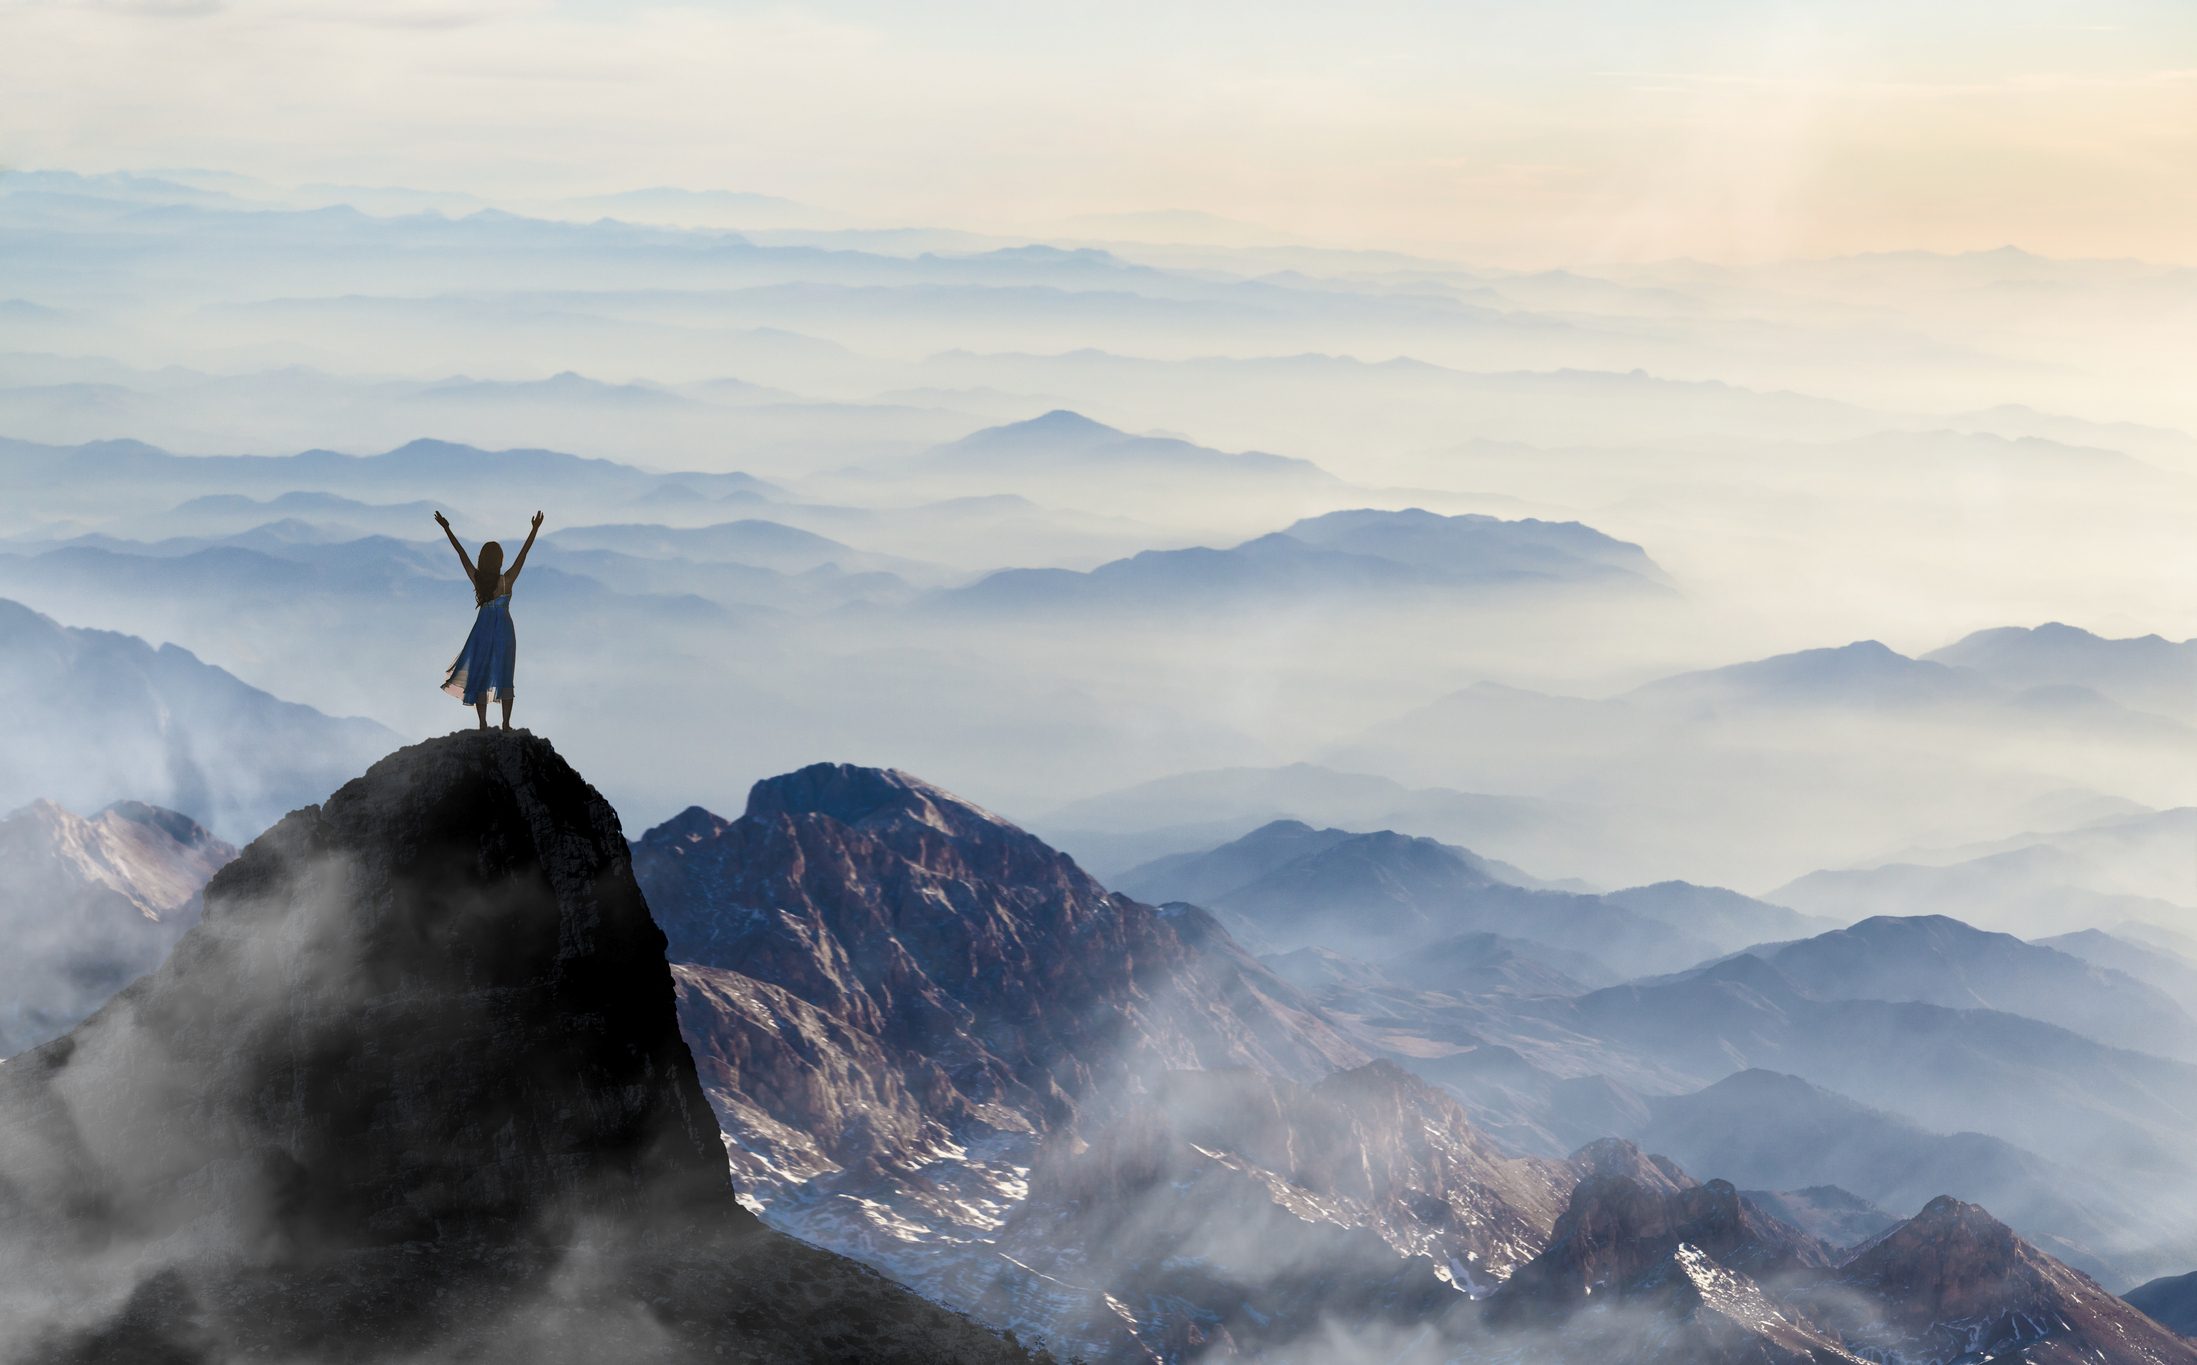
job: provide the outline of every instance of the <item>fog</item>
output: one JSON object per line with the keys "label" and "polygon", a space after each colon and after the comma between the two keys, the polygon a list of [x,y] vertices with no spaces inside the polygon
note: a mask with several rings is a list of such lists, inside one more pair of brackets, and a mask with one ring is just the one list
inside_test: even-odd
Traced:
{"label": "fog", "polygon": [[[547,516],[512,603],[520,646],[514,723],[550,737],[639,833],[691,805],[737,813],[753,781],[824,759],[908,770],[1039,832],[1111,884],[1152,859],[1213,848],[1277,818],[1442,839],[1581,895],[1674,880],[1731,888],[1844,925],[1877,914],[1945,914],[2028,938],[2107,930],[2119,945],[2066,950],[2196,1000],[2197,866],[2187,808],[2197,804],[2197,469],[2197,271],[2136,261],[1911,252],[1734,266],[1679,260],[1526,272],[1465,258],[1348,248],[1194,223],[1084,219],[1039,236],[844,222],[759,196],[466,199],[393,185],[362,194],[185,172],[0,172],[0,600],[0,688],[19,736],[0,757],[0,806],[154,801],[240,845],[395,745],[475,723],[438,685],[471,624],[472,595],[431,514],[515,557],[531,512]],[[1601,1083],[1640,1113],[1750,1067],[1792,1072],[1941,1133],[1987,1134],[2015,1192],[2090,1161],[2059,1229],[2139,1208],[2197,1208],[2188,1067],[2023,1022],[2009,1036],[1868,1000],[1796,1004],[1782,1033],[1713,1014],[1728,976],[1647,983],[1628,1005],[1389,997],[1350,1025],[1446,1087],[1517,1150],[1560,1157],[1577,1085]],[[1480,1342],[1466,1316],[1322,1323],[1293,1360],[1534,1359],[1546,1344]],[[1262,1282],[1362,1252],[1401,1284],[1400,1244],[1301,1244],[1217,1229],[1207,1251]],[[2132,1276],[2181,1265],[2180,1234],[2128,1218],[2061,1252]],[[1185,1234],[1165,1201],[1128,1208],[1122,1254]],[[1471,1072],[1478,1048],[1518,1058],[1524,1081]],[[1376,994],[1319,997],[1340,1017]]]}
{"label": "fog", "polygon": [[[1871,639],[1912,658],[1982,629],[2060,621],[2109,637],[2197,635],[2187,523],[2197,491],[2186,387],[2157,381],[2187,357],[2188,271],[2002,252],[1528,273],[1382,252],[793,227],[673,227],[645,195],[619,206],[644,222],[357,208],[186,173],[88,178],[46,172],[0,175],[10,346],[0,365],[0,432],[44,448],[132,440],[181,455],[379,454],[423,437],[491,450],[551,449],[627,468],[427,450],[409,461],[165,461],[121,467],[13,446],[0,592],[60,621],[171,642],[275,695],[419,737],[470,719],[431,688],[469,623],[455,563],[425,513],[442,506],[468,538],[516,541],[537,506],[549,519],[514,612],[525,644],[520,720],[557,736],[640,827],[695,801],[728,807],[754,778],[824,756],[907,767],[1035,824],[1066,803],[1182,773],[1307,762],[1410,786],[1581,804],[1606,834],[1573,854],[1532,846],[1537,876],[1722,881],[1758,893],[1812,871],[2104,814],[2113,799],[2161,809],[2190,802],[2189,709],[2092,680],[2105,701],[1884,696],[1843,684],[1644,710],[1630,698],[1552,721],[1512,691],[1600,702],[1669,675]],[[1658,591],[1574,581],[1315,581],[1259,565],[1216,587],[1202,562],[1159,562],[1130,590],[1033,581],[960,592],[998,568],[1090,569],[1146,551],[1230,547],[1348,507],[1579,523],[1645,553]],[[760,520],[825,538],[687,537],[677,530]],[[1067,425],[955,443],[1059,411],[1114,429]]]}

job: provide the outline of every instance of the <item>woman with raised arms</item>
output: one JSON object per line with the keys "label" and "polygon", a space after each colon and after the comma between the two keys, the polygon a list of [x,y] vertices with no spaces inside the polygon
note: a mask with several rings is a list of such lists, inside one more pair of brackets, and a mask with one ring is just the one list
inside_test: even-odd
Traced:
{"label": "woman with raised arms", "polygon": [[494,540],[483,544],[477,566],[452,531],[448,520],[438,511],[433,515],[456,551],[475,592],[477,619],[462,650],[450,667],[441,689],[477,709],[480,730],[488,730],[487,708],[490,700],[501,703],[502,729],[510,731],[516,644],[515,630],[509,611],[511,593],[544,518],[540,511],[535,512],[526,541],[509,571],[504,572],[502,546]]}

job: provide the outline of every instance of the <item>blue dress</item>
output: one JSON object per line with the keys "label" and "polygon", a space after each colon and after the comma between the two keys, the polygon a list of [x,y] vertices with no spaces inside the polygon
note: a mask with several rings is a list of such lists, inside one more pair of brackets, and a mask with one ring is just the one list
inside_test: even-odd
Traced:
{"label": "blue dress", "polygon": [[476,622],[462,650],[449,669],[441,689],[469,705],[512,699],[516,644],[515,631],[509,610],[511,593],[507,591],[479,608]]}

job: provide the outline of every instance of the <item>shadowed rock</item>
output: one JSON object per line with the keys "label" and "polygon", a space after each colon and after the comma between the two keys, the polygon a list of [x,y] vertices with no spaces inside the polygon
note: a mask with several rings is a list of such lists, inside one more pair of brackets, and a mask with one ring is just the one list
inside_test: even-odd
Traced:
{"label": "shadowed rock", "polygon": [[461,734],[399,751],[318,806],[291,813],[207,885],[203,918],[164,963],[66,1036],[0,1068],[0,1248],[13,1301],[1,1342],[22,1359],[186,1361],[263,1351],[360,1362],[432,1351],[466,1359],[1012,1360],[1022,1353],[858,1267],[768,1233],[736,1203],[717,1129],[676,1026],[672,979],[613,811],[545,742],[525,734]]}

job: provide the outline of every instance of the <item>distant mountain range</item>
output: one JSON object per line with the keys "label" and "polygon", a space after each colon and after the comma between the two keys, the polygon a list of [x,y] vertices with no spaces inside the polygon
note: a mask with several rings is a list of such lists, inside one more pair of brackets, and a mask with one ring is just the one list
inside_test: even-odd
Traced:
{"label": "distant mountain range", "polygon": [[1812,872],[1768,893],[1770,900],[1838,918],[1867,909],[1898,913],[1943,911],[1980,924],[2032,935],[2063,933],[2132,920],[2172,926],[2181,923],[2197,904],[2197,867],[2186,854],[2197,837],[2197,806],[2107,818],[2058,834],[2026,834],[1979,848],[1919,852],[1931,862],[1890,861],[1877,866]]}
{"label": "distant mountain range", "polygon": [[[1576,802],[1496,796],[1437,788],[1416,791],[1388,778],[1299,763],[1277,768],[1242,768],[1186,773],[1071,802],[1032,823],[1037,830],[1108,880],[1166,856],[1191,857],[1281,818],[1359,831],[1387,828],[1494,851],[1497,858],[1530,867],[1597,867],[1608,855],[1607,819],[1602,812]],[[1592,892],[1599,888],[1574,877],[1547,883],[1559,889]]]}
{"label": "distant mountain range", "polygon": [[2028,1015],[2113,1044],[2197,1062],[2197,1021],[2168,993],[2126,973],[2044,945],[2026,943],[2008,934],[1983,931],[1941,916],[1877,916],[1797,942],[1760,945],[1747,949],[1804,991],[1819,998],[1918,1001],[1962,1009],[1983,1008]]}
{"label": "distant mountain range", "polygon": [[1942,1136],[1789,1075],[1749,1069],[1693,1094],[1649,1099],[1650,1120],[1628,1131],[1627,1136],[1694,1169],[1720,1171],[1739,1184],[1780,1185],[1800,1176],[1840,1186],[1889,1211],[1914,1210],[1945,1193],[1993,1208],[2062,1260],[2110,1281],[2127,1283],[2127,1272],[2116,1267],[2115,1247],[2135,1228],[2170,1237],[2176,1231],[2125,1191],[2098,1180],[2079,1165],[2054,1163],[2002,1140],[1971,1131]]}
{"label": "distant mountain range", "polygon": [[[1387,831],[1361,834],[1278,820],[1218,848],[1161,859],[1115,878],[1121,890],[1156,902],[1189,901],[1210,907],[1246,944],[1269,954],[1313,945],[1371,960],[1428,950],[1433,943],[1460,935],[1504,935],[1530,958],[1538,945],[1571,957],[1543,959],[1543,966],[1603,982],[1694,964],[1770,933],[1804,933],[1830,924],[1721,889],[1671,883],[1597,896],[1557,889],[1505,863],[1481,858],[1470,850]],[[1423,979],[1432,962],[1423,960],[1414,976]]]}
{"label": "distant mountain range", "polygon": [[1413,507],[1397,512],[1362,510],[1325,514],[1227,549],[1153,550],[1082,573],[1061,569],[1004,569],[941,598],[949,606],[1027,611],[1103,610],[1161,611],[1272,603],[1306,606],[1339,597],[1362,597],[1393,607],[1397,596],[1447,591],[1591,586],[1616,589],[1661,591],[1668,578],[1637,546],[1614,540],[1576,522],[1507,521],[1485,515],[1442,516]]}
{"label": "distant mountain range", "polygon": [[[1606,700],[1556,696],[1484,682],[1449,695],[1324,750],[1321,761],[1344,771],[1381,773],[1403,783],[1435,783],[1546,798],[1588,792],[1619,813],[1608,822],[1627,847],[1657,849],[1665,867],[1744,886],[1780,885],[1807,870],[1856,861],[1874,849],[1916,843],[1916,829],[1944,829],[1940,844],[1991,838],[2064,804],[2079,776],[2135,797],[2172,798],[2183,792],[2173,775],[2197,763],[2197,730],[2168,716],[2130,710],[2098,691],[2070,685],[2010,686],[1975,670],[1901,656],[1873,640],[1674,676]],[[1998,922],[1978,912],[1984,923],[2034,934],[2084,927],[2080,923]],[[1783,899],[1804,912],[1838,915],[1844,908]]]}
{"label": "distant mountain range", "polygon": [[2106,696],[2127,707],[2197,721],[2197,640],[2171,642],[2157,635],[2123,639],[2103,639],[2087,631],[2055,622],[2033,628],[2005,627],[1974,632],[1953,644],[1920,656],[1927,661],[1969,669],[2007,687],[2082,687]]}
{"label": "distant mountain range", "polygon": [[333,718],[306,705],[283,702],[172,644],[154,647],[141,639],[105,631],[72,629],[12,601],[0,599],[0,703],[10,716],[10,742],[0,750],[0,808],[48,797],[71,809],[96,810],[118,800],[148,800],[238,839],[247,838],[291,809],[321,800],[350,772],[399,744],[399,736],[370,720]]}

